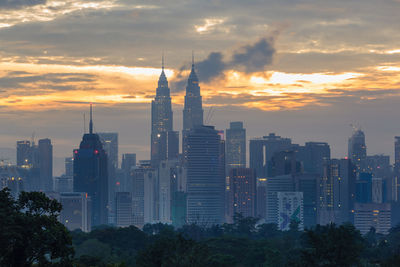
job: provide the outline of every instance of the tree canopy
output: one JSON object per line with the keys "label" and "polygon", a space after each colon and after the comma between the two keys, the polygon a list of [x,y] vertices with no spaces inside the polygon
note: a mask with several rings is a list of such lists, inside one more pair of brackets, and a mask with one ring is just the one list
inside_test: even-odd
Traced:
{"label": "tree canopy", "polygon": [[72,245],[72,239],[64,225],[59,222],[57,218],[61,209],[61,204],[55,200],[50,200],[44,193],[38,192],[22,192],[16,200],[11,196],[9,189],[0,190],[0,266],[31,266],[34,264],[41,266],[71,266],[74,251]]}

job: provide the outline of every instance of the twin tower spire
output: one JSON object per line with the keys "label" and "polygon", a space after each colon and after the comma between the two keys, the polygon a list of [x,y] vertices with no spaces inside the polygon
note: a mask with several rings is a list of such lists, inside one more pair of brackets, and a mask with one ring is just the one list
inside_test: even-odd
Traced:
{"label": "twin tower spire", "polygon": [[[179,133],[173,130],[173,113],[172,109],[170,91],[167,78],[165,74],[165,69],[164,54],[162,57],[162,70],[158,82],[158,86],[156,90],[156,96],[152,102],[151,145],[151,161],[153,166],[157,166],[161,160],[178,157],[179,151]],[[199,82],[195,71],[194,58],[192,53],[192,65],[186,88],[185,102],[183,112],[183,132],[186,132],[198,125],[203,125],[203,117],[202,100],[200,92]]]}
{"label": "twin tower spire", "polygon": [[[185,100],[183,114],[183,130],[187,131],[193,128],[197,125],[203,125],[203,119],[202,98],[200,93],[199,80],[195,70],[194,55],[192,52],[192,60],[191,71],[188,78],[186,89]],[[156,98],[157,100],[157,96],[161,96],[170,97],[170,91],[168,87],[168,82],[164,70],[165,66],[164,57],[164,53],[162,56],[162,71],[158,83]]]}

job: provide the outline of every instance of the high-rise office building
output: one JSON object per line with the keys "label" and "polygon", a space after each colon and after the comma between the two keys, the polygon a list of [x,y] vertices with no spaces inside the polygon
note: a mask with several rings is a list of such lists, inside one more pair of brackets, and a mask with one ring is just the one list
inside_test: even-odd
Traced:
{"label": "high-rise office building", "polygon": [[26,140],[22,141],[17,141],[17,151],[16,155],[17,159],[16,158],[17,166],[27,166],[32,164],[32,155],[31,142]]}
{"label": "high-rise office building", "polygon": [[136,154],[134,153],[125,153],[127,154],[123,154],[122,157],[121,170],[122,168],[124,172],[129,173],[134,166],[136,166]]}
{"label": "high-rise office building", "polygon": [[263,222],[265,222],[267,214],[267,178],[257,178],[257,189],[256,198],[257,196],[256,205],[256,217],[260,218]]}
{"label": "high-rise office building", "polygon": [[384,234],[388,234],[391,227],[391,203],[356,203],[354,209],[354,225],[363,235],[368,233],[373,226],[377,233]]}
{"label": "high-rise office building", "polygon": [[91,215],[90,217],[91,209],[91,202],[90,198],[87,193],[74,192],[69,193],[60,193],[59,200],[63,208],[60,213],[59,220],[62,223],[71,231],[78,229],[84,232],[91,232]]}
{"label": "high-rise office building", "polygon": [[49,192],[53,190],[53,182],[52,169],[53,165],[52,152],[52,145],[50,139],[41,139],[38,146],[34,142],[26,141],[17,141],[17,166],[22,167],[27,170],[29,170],[29,177],[26,184],[27,185],[25,190],[30,191],[38,191]]}
{"label": "high-rise office building", "polygon": [[356,167],[358,173],[361,172],[366,172],[366,165],[365,167],[366,162],[365,162],[367,155],[367,151],[365,140],[365,136],[364,132],[359,129],[358,129],[353,132],[353,135],[349,138],[348,143],[348,158],[352,160],[353,163]]}
{"label": "high-rise office building", "polygon": [[303,208],[303,192],[277,192],[278,212],[278,216],[277,221],[278,229],[282,231],[290,230],[290,222],[297,222],[300,231],[304,229]]}
{"label": "high-rise office building", "polygon": [[29,176],[25,174],[27,174],[28,170],[22,167],[15,166],[11,165],[12,166],[6,165],[0,165],[0,190],[6,187],[10,189],[12,196],[16,197],[17,198],[21,191],[29,191],[30,186],[29,183]]}
{"label": "high-rise office building", "polygon": [[275,152],[271,159],[270,163],[268,167],[268,176],[271,177],[281,175],[285,175],[289,174],[293,175],[302,173],[301,172],[301,163],[297,160],[296,156],[296,152],[293,150],[284,150],[286,151],[281,151]]}
{"label": "high-rise office building", "polygon": [[69,157],[65,158],[65,174],[54,178],[54,191],[57,192],[73,192],[73,157]]}
{"label": "high-rise office building", "polygon": [[175,191],[172,196],[171,213],[171,217],[172,225],[176,227],[180,227],[187,223],[187,196],[186,192],[182,191]]}
{"label": "high-rise office building", "polygon": [[360,175],[359,176],[356,182],[356,202],[361,203],[371,203],[372,201],[372,174],[363,172],[358,174]]}
{"label": "high-rise office building", "polygon": [[158,170],[157,168],[152,168],[146,170],[144,174],[144,179],[143,183],[144,189],[144,210],[143,214],[144,218],[144,223],[154,223],[159,222],[159,196],[160,198],[159,187],[160,183],[159,179]]}
{"label": "high-rise office building", "polygon": [[267,197],[266,212],[266,223],[273,223],[277,224],[279,215],[278,198],[278,192],[293,192],[295,188],[294,177],[290,175],[284,175],[267,178],[266,183],[266,193]]}
{"label": "high-rise office building", "polygon": [[108,132],[101,133],[96,133],[99,137],[102,144],[103,148],[107,155],[107,161],[108,167],[107,165],[108,177],[108,204],[109,210],[108,214],[109,218],[109,223],[114,224],[115,222],[115,208],[116,206],[114,202],[115,200],[115,193],[117,185],[116,186],[117,181],[116,172],[119,166],[118,161],[118,133]]}
{"label": "high-rise office building", "polygon": [[321,176],[323,175],[324,165],[324,161],[330,159],[330,147],[328,143],[322,142],[306,142],[304,146],[299,146],[297,153],[297,158],[302,164],[303,169],[305,173],[313,173],[318,174]]}
{"label": "high-rise office building", "polygon": [[230,122],[230,128],[226,130],[226,159],[227,171],[233,168],[246,168],[246,129],[243,128],[243,122]]}
{"label": "high-rise office building", "polygon": [[[138,162],[140,163],[131,171],[132,185],[132,190],[133,220],[133,224],[139,228],[143,227],[145,221],[145,186],[149,184],[149,180],[155,176],[155,171],[151,165],[151,161],[142,160]],[[155,195],[150,196],[147,193],[146,196],[150,199]],[[150,214],[149,213],[150,208],[147,208],[146,214]],[[151,204],[146,201],[146,205],[147,207]],[[150,217],[150,215],[147,216]]]}
{"label": "high-rise office building", "polygon": [[[169,160],[161,161],[158,169],[159,185],[159,198],[158,196],[159,204],[159,221],[162,223],[172,223],[172,214],[171,214],[174,205],[181,204],[174,202],[177,192],[185,192],[186,188],[185,179],[185,172],[181,165],[179,160],[175,159],[176,160]],[[186,203],[181,203],[185,204],[186,207]]]}
{"label": "high-rise office building", "polygon": [[179,153],[179,136],[178,132],[173,131],[173,114],[171,104],[170,90],[168,86],[168,82],[164,70],[164,61],[162,64],[162,71],[158,81],[158,85],[155,98],[151,104],[151,160],[153,167],[157,167],[162,159],[163,160],[177,158]]}
{"label": "high-rise office building", "polygon": [[92,106],[90,112],[90,118],[89,133],[85,133],[78,149],[74,149],[74,180],[73,180],[75,192],[86,192],[92,201],[91,218],[91,222],[92,226],[102,225],[108,223],[108,188],[107,155],[102,146],[99,136],[93,132],[92,111]]}
{"label": "high-rise office building", "polygon": [[257,178],[263,178],[267,177],[271,159],[273,155],[277,152],[281,151],[286,150],[292,147],[291,139],[287,138],[283,138],[274,134],[275,133],[271,133],[267,136],[264,136],[261,138],[250,139],[250,168],[255,169]]}
{"label": "high-rise office building", "polygon": [[115,202],[116,208],[115,207],[116,215],[116,226],[119,227],[127,227],[133,224],[133,216],[132,201],[132,197],[130,192],[116,192],[116,198]]}
{"label": "high-rise office building", "polygon": [[310,228],[317,224],[317,213],[318,195],[319,183],[321,176],[315,173],[305,173],[299,174],[294,176],[295,186],[295,192],[303,192],[303,211],[304,227]]}
{"label": "high-rise office building", "polygon": [[221,175],[221,171],[220,148],[221,141],[220,136],[213,126],[197,126],[187,134],[187,149],[185,153],[187,172],[187,219],[189,223],[196,223],[205,225],[220,224],[224,221],[225,177]]}
{"label": "high-rise office building", "polygon": [[128,153],[122,155],[121,169],[118,171],[117,176],[117,191],[124,192],[132,192],[133,189],[131,172],[136,165],[136,154],[134,153]]}
{"label": "high-rise office building", "polygon": [[230,181],[229,190],[229,214],[231,218],[237,213],[241,214],[245,217],[256,217],[256,189],[257,187],[255,173],[253,169],[247,168],[232,168],[229,173],[229,183]]}
{"label": "high-rise office building", "polygon": [[[190,74],[187,82],[185,99],[183,113],[183,119],[182,142],[182,152],[185,156],[187,148],[186,138],[189,131],[193,129],[197,126],[203,125],[203,118],[202,97],[200,91],[199,80],[195,71],[194,61],[192,58],[192,66]],[[183,159],[186,161],[186,158]]]}
{"label": "high-rise office building", "polygon": [[322,225],[332,223],[341,224],[347,222],[353,222],[353,215],[352,211],[354,208],[354,204],[356,200],[356,173],[355,168],[350,159],[332,159],[327,161],[326,162],[324,168],[324,174],[319,183],[319,190],[318,194],[319,198],[318,209],[318,223]]}
{"label": "high-rise office building", "polygon": [[392,200],[396,201],[397,203],[400,199],[400,136],[395,136],[394,151],[394,161],[395,159],[394,166],[394,176],[392,190]]}
{"label": "high-rise office building", "polygon": [[194,62],[192,62],[192,66],[188,81],[186,88],[186,92],[185,99],[183,114],[183,130],[185,131],[193,129],[195,126],[199,126],[203,125],[203,119],[202,98],[200,92],[199,80],[195,71]]}
{"label": "high-rise office building", "polygon": [[69,157],[65,158],[65,175],[67,176],[71,176],[72,178],[73,174],[73,157]]}
{"label": "high-rise office building", "polygon": [[39,157],[40,179],[40,187],[42,191],[47,192],[53,191],[53,147],[50,139],[46,138],[47,139],[41,139],[38,141]]}
{"label": "high-rise office building", "polygon": [[119,168],[118,153],[118,133],[112,132],[100,132],[102,133],[97,133],[103,146],[103,149],[106,151],[108,159],[109,167],[110,165],[115,169]]}
{"label": "high-rise office building", "polygon": [[62,192],[73,192],[73,176],[62,175],[59,177],[55,177],[54,180],[54,191],[57,192],[61,193]]}

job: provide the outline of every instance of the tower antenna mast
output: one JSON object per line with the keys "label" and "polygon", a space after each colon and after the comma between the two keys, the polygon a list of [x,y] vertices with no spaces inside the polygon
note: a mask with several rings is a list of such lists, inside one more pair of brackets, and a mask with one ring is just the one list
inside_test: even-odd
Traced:
{"label": "tower antenna mast", "polygon": [[92,117],[93,119],[92,110],[92,103],[90,103],[90,115],[89,130],[89,134],[93,134],[93,122]]}

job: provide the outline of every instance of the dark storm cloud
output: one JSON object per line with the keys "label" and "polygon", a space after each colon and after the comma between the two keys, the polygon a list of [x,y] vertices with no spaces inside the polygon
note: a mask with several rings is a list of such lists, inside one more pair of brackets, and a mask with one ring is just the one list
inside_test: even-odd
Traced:
{"label": "dark storm cloud", "polygon": [[[256,43],[244,46],[238,50],[234,51],[231,60],[224,60],[224,55],[220,52],[211,52],[206,59],[195,63],[195,68],[198,76],[201,82],[205,83],[209,82],[215,78],[223,76],[225,70],[230,70],[230,69],[252,73],[263,71],[265,71],[267,66],[271,64],[274,55],[276,51],[274,47],[274,39],[272,38],[263,38],[256,42]],[[181,73],[189,68],[186,66],[182,66],[173,84],[174,90],[179,91],[184,90],[187,77],[184,77]]]}
{"label": "dark storm cloud", "polygon": [[33,6],[37,5],[44,4],[48,1],[44,0],[0,0],[0,9],[15,9],[22,8],[28,6]]}
{"label": "dark storm cloud", "polygon": [[263,38],[257,42],[253,45],[248,45],[243,47],[242,50],[235,53],[230,64],[233,68],[237,66],[244,68],[245,73],[250,73],[257,72],[265,70],[266,66],[272,63],[273,56],[275,53],[275,49],[273,46],[273,38]]}

